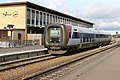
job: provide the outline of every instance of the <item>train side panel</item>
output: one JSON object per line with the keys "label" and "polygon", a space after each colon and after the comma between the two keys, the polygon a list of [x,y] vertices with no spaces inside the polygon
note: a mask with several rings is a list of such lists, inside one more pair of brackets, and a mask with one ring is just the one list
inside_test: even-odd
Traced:
{"label": "train side panel", "polygon": [[48,52],[51,54],[63,54],[68,51],[70,50],[74,50],[87,48],[96,46],[100,46],[109,44],[111,40],[110,34],[109,34],[102,32],[101,32],[97,30],[93,30],[86,28],[75,26],[63,24],[52,24],[48,25],[45,29],[45,47],[48,48]]}

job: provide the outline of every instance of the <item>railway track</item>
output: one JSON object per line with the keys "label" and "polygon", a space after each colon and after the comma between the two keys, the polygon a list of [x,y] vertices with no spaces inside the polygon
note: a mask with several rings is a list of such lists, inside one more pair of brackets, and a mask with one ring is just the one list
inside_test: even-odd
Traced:
{"label": "railway track", "polygon": [[67,56],[53,56],[47,55],[43,57],[39,57],[31,59],[19,61],[17,61],[17,63],[13,61],[14,62],[8,63],[0,64],[0,76],[1,80],[21,80],[21,79],[25,80],[33,78],[37,75],[42,75],[40,74],[44,75],[44,73],[46,73],[50,71],[58,68],[59,67],[65,66],[67,64],[74,63],[71,61],[73,61],[79,58],[82,59],[91,55],[91,56],[100,52],[109,48],[111,47],[107,47],[105,48],[103,50],[103,48],[91,50],[90,51],[82,52],[81,53]]}
{"label": "railway track", "polygon": [[31,64],[35,65],[33,64],[41,62],[52,59],[59,57],[57,56],[51,56],[50,54],[46,54],[46,55],[39,56],[30,58],[22,59],[8,62],[1,63],[0,66],[0,75],[1,75],[8,73],[7,75],[9,76],[9,77],[5,78],[5,77],[2,78],[2,76],[0,76],[0,80],[3,79],[1,80],[11,80],[15,79],[14,80],[18,79],[24,75],[24,74],[14,76],[13,78],[12,74],[11,77],[8,75],[12,72],[10,71],[14,71],[17,72],[17,69],[21,69],[26,66],[33,65]]}
{"label": "railway track", "polygon": [[[105,53],[107,53],[108,51],[105,50],[107,50],[111,48],[112,48],[111,50],[115,49],[113,48],[111,47],[113,46],[108,46],[110,47],[106,47],[99,50],[96,50],[93,52],[94,51],[86,52],[90,54],[85,54],[81,56],[70,60],[61,64],[51,67],[50,68],[43,71],[40,71],[32,75],[27,76],[21,80],[58,80],[56,79],[64,75],[65,74],[66,74],[70,72],[80,65],[82,66],[90,62],[91,62],[96,59],[106,54]],[[104,53],[103,51],[107,51]],[[101,52],[101,54],[97,54],[100,53]]]}
{"label": "railway track", "polygon": [[0,71],[4,71],[16,68],[22,66],[28,65],[34,63],[36,63],[42,61],[48,60],[53,58],[56,56],[52,56],[49,54],[45,54],[47,55],[37,56],[35,57],[22,59],[13,61],[6,62],[0,63]]}

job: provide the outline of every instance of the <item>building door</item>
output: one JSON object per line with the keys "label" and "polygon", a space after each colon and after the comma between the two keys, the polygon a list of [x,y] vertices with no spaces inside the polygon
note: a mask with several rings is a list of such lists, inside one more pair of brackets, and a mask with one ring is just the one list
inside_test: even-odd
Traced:
{"label": "building door", "polygon": [[21,40],[21,33],[18,33],[18,40]]}

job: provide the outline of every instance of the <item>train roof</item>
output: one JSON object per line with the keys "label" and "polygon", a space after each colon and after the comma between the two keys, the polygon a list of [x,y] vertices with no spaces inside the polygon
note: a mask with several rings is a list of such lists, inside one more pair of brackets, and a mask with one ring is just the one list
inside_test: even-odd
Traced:
{"label": "train roof", "polygon": [[111,35],[110,33],[103,31],[99,31],[99,34]]}
{"label": "train roof", "polygon": [[72,25],[73,29],[77,29],[79,33],[80,32],[85,33],[90,33],[95,34],[93,33],[98,33],[98,31],[94,29],[85,28],[83,27],[73,26]]}
{"label": "train roof", "polygon": [[78,32],[86,33],[99,34],[111,35],[111,34],[104,31],[97,30],[93,28],[87,28],[75,26],[71,26],[74,28],[72,29],[78,29]]}

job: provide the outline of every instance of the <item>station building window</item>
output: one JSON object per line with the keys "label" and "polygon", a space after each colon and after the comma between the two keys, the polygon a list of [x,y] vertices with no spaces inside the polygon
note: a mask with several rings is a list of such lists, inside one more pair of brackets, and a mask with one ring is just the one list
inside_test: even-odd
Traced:
{"label": "station building window", "polygon": [[50,15],[50,25],[52,22],[52,15]]}
{"label": "station building window", "polygon": [[61,16],[61,23],[63,23],[63,18]]}
{"label": "station building window", "polygon": [[30,18],[31,14],[30,13],[30,9],[27,9],[27,24],[30,24]]}
{"label": "station building window", "polygon": [[65,24],[67,24],[67,19],[65,17]]}
{"label": "station building window", "polygon": [[32,34],[35,34],[36,31],[35,28],[32,28]]}
{"label": "station building window", "polygon": [[60,17],[58,17],[57,21],[59,24],[60,20]]}
{"label": "station building window", "polygon": [[59,17],[59,24],[61,21],[61,17]]}
{"label": "station building window", "polygon": [[62,23],[64,23],[64,18],[62,16]]}
{"label": "station building window", "polygon": [[49,15],[49,14],[47,14],[47,24],[49,24],[49,18],[50,20]]}
{"label": "station building window", "polygon": [[70,24],[68,22],[68,18],[67,20],[67,24]]}
{"label": "station building window", "polygon": [[[39,33],[40,30],[39,30],[34,27],[40,28],[40,26],[42,26],[52,23],[60,23],[71,24],[78,25],[76,26],[83,25],[80,27],[85,27],[86,24],[82,22],[77,21],[69,18],[60,16],[56,14],[51,14],[47,12],[45,12],[35,9],[31,8],[27,8],[27,26],[28,30],[27,28],[27,33],[31,33],[29,34],[34,33],[36,33],[34,34]],[[101,37],[106,37],[102,35]],[[77,33],[74,34],[77,35]],[[88,39],[87,41],[89,41]]]}
{"label": "station building window", "polygon": [[27,27],[27,33],[30,34],[30,28]]}
{"label": "station building window", "polygon": [[55,19],[56,17],[56,21],[54,22],[58,22],[58,17],[56,15]]}
{"label": "station building window", "polygon": [[39,24],[39,13],[40,12],[36,11],[36,23],[37,27]]}
{"label": "station building window", "polygon": [[55,16],[53,14],[53,23],[55,23]]}
{"label": "station building window", "polygon": [[46,25],[46,13],[43,13],[43,25]]}
{"label": "station building window", "polygon": [[42,12],[40,12],[40,26],[42,26],[42,22],[43,20],[42,19],[43,15],[42,17]]}
{"label": "station building window", "polygon": [[54,21],[55,20],[54,22],[56,23],[56,19],[57,19],[55,14],[54,19],[55,17]]}
{"label": "station building window", "polygon": [[35,12],[36,11],[32,10],[32,25],[36,24],[35,23]]}
{"label": "station building window", "polygon": [[64,23],[64,18],[62,16],[62,23]]}

